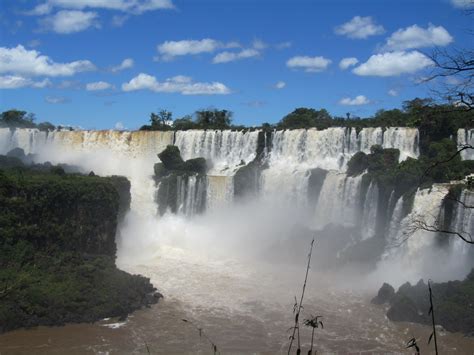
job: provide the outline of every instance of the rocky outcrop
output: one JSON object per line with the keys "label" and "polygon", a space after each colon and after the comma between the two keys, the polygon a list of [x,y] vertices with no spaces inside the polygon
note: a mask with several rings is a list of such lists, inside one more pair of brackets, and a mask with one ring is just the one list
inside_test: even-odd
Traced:
{"label": "rocky outcrop", "polygon": [[206,174],[208,167],[206,160],[200,157],[183,161],[178,146],[168,145],[166,149],[157,155],[162,162],[154,164],[155,179],[158,189],[156,199],[158,203],[158,210],[161,216],[167,211],[174,213],[181,212],[187,214],[193,214],[202,212],[205,208],[206,180]]}
{"label": "rocky outcrop", "polygon": [[394,288],[390,285],[386,283],[384,283],[378,292],[377,296],[372,299],[371,303],[376,304],[383,304],[391,302],[395,294],[395,292]]}
{"label": "rocky outcrop", "polygon": [[[464,281],[451,281],[443,283],[432,283],[433,300],[436,324],[443,326],[446,330],[456,332],[461,332],[474,337],[474,306],[472,302],[474,298],[474,268]],[[373,301],[375,303],[389,303],[390,307],[387,312],[387,317],[393,321],[404,321],[425,324],[431,324],[431,317],[429,313],[430,307],[428,285],[421,279],[414,287],[410,283],[406,283],[400,287],[396,293],[392,294],[393,287],[385,283],[380,290],[377,296]]]}
{"label": "rocky outcrop", "polygon": [[[71,175],[55,172],[62,168],[52,167],[50,172],[19,166],[8,168],[0,165],[0,297],[0,332],[39,325],[61,325],[68,322],[92,322],[103,318],[116,316],[123,317],[134,310],[156,302],[159,297],[149,280],[141,276],[131,275],[116,268],[115,263],[116,244],[115,239],[118,220],[128,209],[130,202],[129,181],[122,177],[101,178],[97,176]],[[10,162],[12,158],[0,160]]]}

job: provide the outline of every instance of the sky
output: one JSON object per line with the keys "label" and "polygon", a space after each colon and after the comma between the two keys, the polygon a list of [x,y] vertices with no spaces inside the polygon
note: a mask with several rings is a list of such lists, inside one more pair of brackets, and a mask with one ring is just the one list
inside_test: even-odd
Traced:
{"label": "sky", "polygon": [[355,116],[368,117],[378,110],[400,107],[403,101],[419,97],[428,97],[433,86],[420,82],[432,69],[432,63],[428,56],[435,49],[461,49],[471,45],[472,37],[468,32],[472,20],[463,11],[473,5],[471,0],[170,0],[0,0],[0,110],[19,109],[35,113],[37,120],[91,129],[135,129],[148,122],[150,113],[164,109],[172,111],[174,119],[207,108],[227,109],[234,113],[233,123],[251,126],[266,122],[275,123],[297,107],[326,108],[332,115],[345,116],[348,112]]}

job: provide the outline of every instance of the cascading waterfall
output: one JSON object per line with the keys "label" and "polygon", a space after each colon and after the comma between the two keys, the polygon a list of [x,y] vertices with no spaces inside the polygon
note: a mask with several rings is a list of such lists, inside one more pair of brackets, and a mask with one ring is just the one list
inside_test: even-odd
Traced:
{"label": "cascading waterfall", "polygon": [[[132,184],[132,211],[155,219],[157,210],[155,201],[156,187],[153,178],[153,164],[158,161],[157,154],[174,142],[179,147],[184,159],[205,157],[212,166],[205,178],[193,175],[179,177],[177,196],[177,213],[184,216],[193,216],[205,206],[211,211],[231,203],[234,193],[234,175],[239,168],[255,159],[259,142],[259,132],[198,130],[172,132],[146,131],[130,132],[108,131],[64,131],[42,132],[35,129],[12,129],[0,128],[0,153],[4,154],[15,147],[20,147],[27,153],[37,154],[36,160],[77,165],[101,175],[117,174],[127,176]],[[287,205],[305,209],[310,217],[310,227],[320,229],[330,223],[359,227],[363,238],[368,238],[376,234],[379,188],[372,182],[362,195],[362,175],[351,177],[346,176],[345,171],[349,159],[358,151],[369,153],[372,145],[379,144],[386,148],[396,148],[400,150],[400,160],[418,156],[418,130],[410,128],[364,128],[358,132],[355,128],[336,127],[323,130],[303,129],[273,132],[271,147],[266,158],[267,168],[261,172],[261,198],[270,197],[279,199]],[[417,213],[430,211],[431,215],[438,216],[443,194],[424,191],[417,192],[412,211],[408,216],[403,216],[403,198],[390,202],[388,210],[391,215],[386,226],[388,243],[397,240],[408,226],[407,221]],[[309,196],[309,181],[315,168],[330,170],[319,183],[317,198],[312,201]],[[455,225],[472,229],[472,217],[469,210],[458,208],[455,213]],[[411,253],[429,244],[426,240],[433,240],[425,236],[410,239],[405,247]],[[458,143],[472,142],[472,131],[458,130]],[[472,195],[464,193],[461,198],[471,201]]]}
{"label": "cascading waterfall", "polygon": [[327,224],[333,223],[354,226],[358,224],[359,201],[360,199],[362,175],[355,177],[348,177],[346,174],[330,171],[325,178],[315,209],[314,224],[314,228],[322,228]]}
{"label": "cascading waterfall", "polygon": [[[470,145],[474,147],[474,129],[459,129],[457,132],[457,141],[458,147],[461,147],[466,145]],[[461,158],[464,160],[474,160],[474,149],[467,149],[461,152]]]}
{"label": "cascading waterfall", "polygon": [[204,157],[211,164],[211,168],[208,173],[207,182],[206,208],[214,208],[222,203],[232,201],[234,192],[233,187],[233,177],[238,167],[243,164],[247,164],[256,158],[258,138],[259,131],[246,132],[225,130],[224,131],[214,130],[190,130],[176,132],[175,144],[179,149],[184,160],[200,157]]}
{"label": "cascading waterfall", "polygon": [[365,199],[363,207],[362,226],[362,239],[364,240],[370,238],[374,236],[376,231],[377,222],[379,190],[377,184],[371,181]]}
{"label": "cascading waterfall", "polygon": [[[455,202],[454,217],[451,226],[451,230],[459,233],[468,240],[474,239],[474,215],[473,211],[474,207],[474,193],[471,191],[463,190],[459,198],[459,201]],[[453,247],[458,253],[465,254],[469,253],[469,246],[463,241],[459,237],[454,239]]]}

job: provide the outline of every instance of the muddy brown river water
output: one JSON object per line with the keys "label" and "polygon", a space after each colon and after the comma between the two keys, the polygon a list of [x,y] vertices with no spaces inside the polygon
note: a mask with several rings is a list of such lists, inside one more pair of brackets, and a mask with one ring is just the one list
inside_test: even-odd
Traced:
{"label": "muddy brown river water", "polygon": [[[168,248],[145,265],[131,265],[119,259],[119,264],[123,269],[148,276],[166,297],[155,306],[135,312],[124,323],[114,319],[103,320],[94,324],[73,324],[60,327],[38,327],[33,329],[13,331],[0,336],[0,354],[148,354],[212,353],[210,345],[191,324],[181,321],[187,319],[203,329],[204,333],[216,344],[221,353],[241,354],[252,353],[265,354],[286,353],[293,319],[292,308],[295,294],[300,292],[303,274],[286,269],[275,272],[274,266],[262,265],[248,265],[232,260],[220,260],[187,254],[181,249]],[[317,314],[323,316],[324,329],[317,329],[315,335],[315,348],[319,354],[411,354],[415,352],[405,349],[406,342],[413,337],[417,338],[423,354],[435,353],[433,347],[427,347],[427,340],[431,331],[429,327],[407,323],[393,323],[386,318],[384,306],[371,305],[370,299],[376,291],[355,291],[353,287],[333,287],[334,282],[315,272],[310,273],[302,318]],[[438,338],[441,354],[474,354],[474,339],[439,329]],[[308,351],[311,333],[309,328],[302,327],[301,336],[304,352]]]}

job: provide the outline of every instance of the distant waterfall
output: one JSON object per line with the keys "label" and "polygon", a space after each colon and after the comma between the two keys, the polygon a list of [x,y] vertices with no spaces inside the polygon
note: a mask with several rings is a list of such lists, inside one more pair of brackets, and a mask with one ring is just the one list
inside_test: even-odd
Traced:
{"label": "distant waterfall", "polygon": [[367,191],[363,207],[362,226],[362,238],[367,239],[375,236],[377,224],[378,206],[379,190],[377,184],[373,182],[371,182]]}
{"label": "distant waterfall", "polygon": [[207,178],[208,183],[207,188],[206,207],[209,209],[213,209],[220,206],[224,205],[227,203],[232,202],[234,193],[233,177],[231,176],[208,175]]}
{"label": "distant waterfall", "polygon": [[[307,201],[309,170],[316,168],[345,172],[349,160],[358,151],[369,153],[372,146],[377,144],[387,148],[395,148],[400,150],[400,161],[410,157],[416,158],[419,154],[418,145],[419,137],[418,130],[413,128],[387,128],[384,132],[383,128],[363,128],[358,134],[355,128],[334,127],[323,130],[311,129],[302,129],[279,131],[274,131],[272,139],[272,147],[268,160],[269,168],[263,171],[261,184],[263,193],[268,194],[278,193],[284,201],[294,201],[302,207],[315,202]],[[328,175],[327,179],[334,178]],[[340,200],[341,197],[334,197]]]}
{"label": "distant waterfall", "polygon": [[206,200],[206,186],[207,180],[194,175],[191,176],[178,176],[177,179],[177,212],[187,216],[191,216],[196,214],[204,209]]}
{"label": "distant waterfall", "polygon": [[177,131],[175,144],[179,149],[184,160],[200,157],[204,157],[213,164],[212,173],[220,175],[233,175],[235,172],[235,167],[242,163],[246,164],[253,160],[256,156],[258,136],[258,131],[248,132],[224,130],[225,131],[211,130],[190,130],[186,131]]}
{"label": "distant waterfall", "polygon": [[[459,129],[457,132],[457,141],[458,147],[460,147],[469,144],[469,145],[474,146],[474,129],[468,129],[470,130],[463,129]],[[474,160],[474,149],[468,149],[461,152],[461,156],[463,160]]]}
{"label": "distant waterfall", "polygon": [[355,177],[349,177],[345,174],[330,171],[327,175],[324,181],[318,200],[316,204],[314,226],[317,228],[321,228],[330,223],[340,224],[354,226],[359,224],[358,220],[360,207],[359,206],[361,187],[362,175]]}
{"label": "distant waterfall", "polygon": [[[454,217],[451,226],[451,230],[455,231],[459,233],[469,240],[472,237],[474,240],[474,214],[473,210],[474,206],[474,192],[467,190],[463,190],[459,198],[459,202],[455,202]],[[469,250],[470,246],[460,239],[455,237],[453,245],[456,250],[460,251],[465,254]]]}

